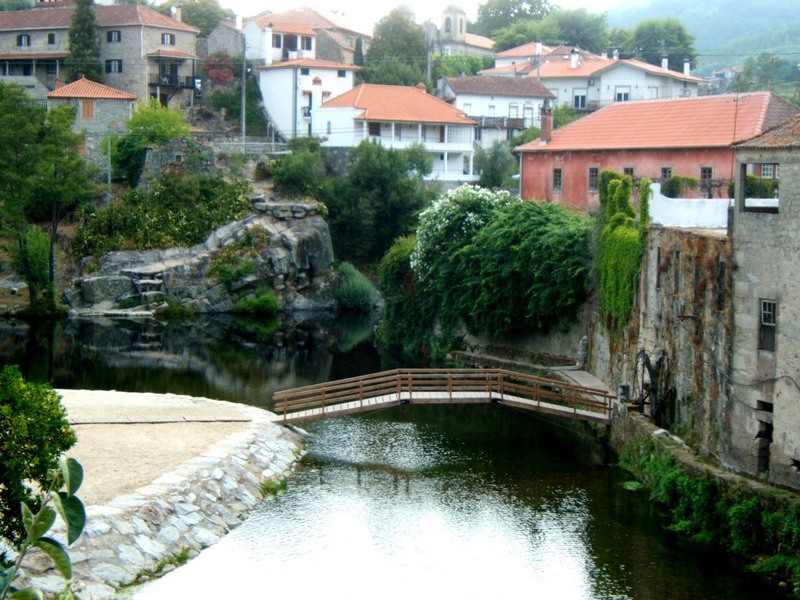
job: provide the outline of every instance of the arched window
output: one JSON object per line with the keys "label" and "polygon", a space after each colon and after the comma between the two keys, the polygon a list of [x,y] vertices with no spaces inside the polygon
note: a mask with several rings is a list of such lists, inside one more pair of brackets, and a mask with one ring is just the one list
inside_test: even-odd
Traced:
{"label": "arched window", "polygon": [[445,31],[446,33],[450,33],[452,29],[451,18],[446,16],[445,21]]}

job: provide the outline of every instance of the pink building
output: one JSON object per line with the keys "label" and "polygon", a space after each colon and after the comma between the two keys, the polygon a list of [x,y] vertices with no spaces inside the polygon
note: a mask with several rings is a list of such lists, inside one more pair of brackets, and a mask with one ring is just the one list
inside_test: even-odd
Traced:
{"label": "pink building", "polygon": [[662,181],[674,175],[693,177],[699,182],[697,189],[688,191],[696,197],[718,197],[728,200],[727,186],[734,176],[735,154],[732,144],[751,138],[768,130],[800,112],[800,108],[769,92],[747,93],[658,100],[613,103],[560,129],[552,131],[552,113],[543,112],[541,137],[517,148],[520,155],[520,193],[523,199],[536,199],[564,203],[583,210],[592,210],[599,206],[598,184],[601,170],[609,169],[638,178],[646,177],[654,181]]}

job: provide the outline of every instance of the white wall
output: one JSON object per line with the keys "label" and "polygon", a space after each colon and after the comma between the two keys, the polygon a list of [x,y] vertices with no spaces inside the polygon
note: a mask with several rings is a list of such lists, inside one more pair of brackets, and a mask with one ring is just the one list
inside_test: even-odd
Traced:
{"label": "white wall", "polygon": [[687,228],[726,229],[728,224],[728,210],[730,202],[721,198],[711,199],[697,199],[669,198],[660,194],[661,183],[654,183],[650,185],[653,193],[650,203],[650,210],[652,223],[670,227]]}

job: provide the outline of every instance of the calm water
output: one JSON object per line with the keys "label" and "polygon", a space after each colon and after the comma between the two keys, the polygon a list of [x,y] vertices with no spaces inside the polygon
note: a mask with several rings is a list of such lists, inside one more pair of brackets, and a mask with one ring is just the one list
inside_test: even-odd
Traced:
{"label": "calm water", "polygon": [[[241,526],[185,566],[127,595],[139,599],[180,598],[275,597],[307,599],[441,599],[500,598],[732,600],[786,598],[775,586],[747,573],[724,557],[682,542],[669,534],[645,494],[622,488],[629,475],[610,465],[606,452],[581,424],[552,420],[496,406],[416,406],[389,409],[367,416],[339,418],[306,426],[314,438],[286,493],[265,503]],[[49,333],[1,329],[0,346],[4,362],[20,362],[29,376],[44,375],[58,387],[106,388],[187,393],[268,406],[272,390],[379,369],[378,360],[369,344],[355,344],[359,335],[325,322],[286,325],[255,331],[239,323],[224,320],[169,327],[150,323],[73,323]]]}

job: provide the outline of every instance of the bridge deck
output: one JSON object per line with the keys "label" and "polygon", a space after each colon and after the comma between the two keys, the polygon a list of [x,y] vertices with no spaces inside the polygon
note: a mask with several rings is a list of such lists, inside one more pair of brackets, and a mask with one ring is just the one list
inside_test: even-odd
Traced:
{"label": "bridge deck", "polygon": [[419,369],[388,371],[275,393],[275,410],[285,423],[295,423],[369,411],[407,403],[416,404],[463,404],[496,403],[517,408],[604,424],[609,424],[612,395],[606,390],[499,369]]}

